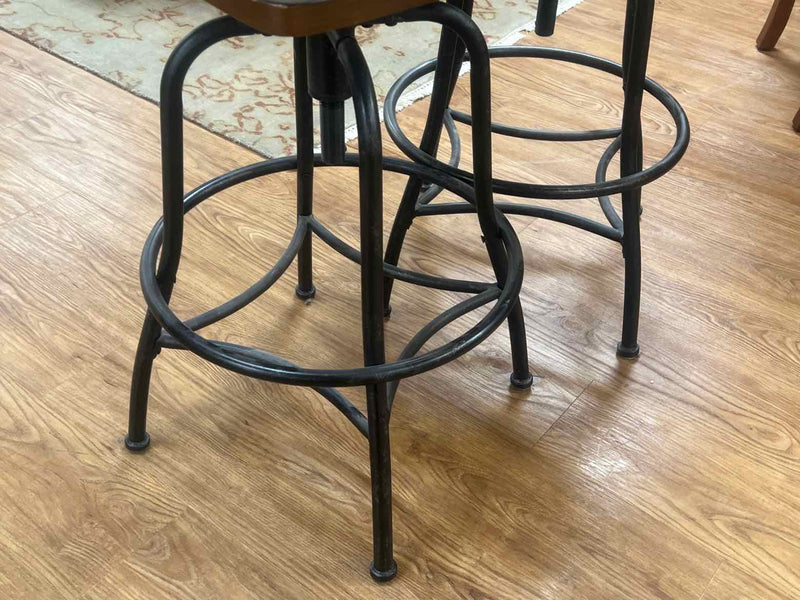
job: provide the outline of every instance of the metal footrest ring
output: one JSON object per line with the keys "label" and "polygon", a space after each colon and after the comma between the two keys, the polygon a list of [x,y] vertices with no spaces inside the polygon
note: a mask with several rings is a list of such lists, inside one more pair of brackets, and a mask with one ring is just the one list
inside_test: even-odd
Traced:
{"label": "metal footrest ring", "polygon": [[[396,362],[346,369],[310,369],[297,366],[264,351],[204,338],[195,331],[222,319],[250,303],[267,290],[285,271],[291,263],[308,228],[330,246],[355,262],[360,260],[359,251],[337,237],[312,217],[299,217],[296,230],[286,251],[266,275],[243,293],[220,306],[184,322],[172,312],[160,291],[156,275],[156,263],[163,236],[163,222],[158,220],[145,244],[140,265],[140,279],[145,299],[150,310],[164,330],[159,342],[161,347],[187,349],[220,366],[247,376],[279,383],[314,387],[335,404],[329,396],[337,391],[328,388],[354,386],[393,381],[428,371],[461,356],[487,338],[506,318],[517,300],[523,277],[523,256],[517,236],[506,218],[497,210],[497,216],[510,265],[508,277],[501,287],[495,283],[467,281],[442,278],[384,265],[386,274],[396,279],[427,287],[476,294],[457,304],[432,321],[415,336]],[[257,163],[222,175],[200,186],[184,197],[184,213],[189,211],[218,192],[254,178],[296,169],[297,157],[286,157]],[[467,184],[428,167],[400,159],[384,158],[383,168],[389,171],[422,178],[459,196],[469,203],[474,201],[472,188]],[[416,354],[435,333],[462,316],[493,301],[495,305],[479,322],[454,340],[420,355]],[[358,155],[348,154],[342,167],[358,167]],[[321,158],[317,155],[314,166],[326,167]],[[356,418],[353,422],[364,432],[366,424],[360,427]]]}
{"label": "metal footrest ring", "polygon": [[[494,193],[521,198],[535,198],[543,200],[576,200],[584,198],[603,198],[641,187],[656,180],[671,170],[683,156],[689,143],[689,123],[683,108],[667,90],[651,79],[645,79],[644,89],[664,106],[673,118],[676,128],[675,143],[663,158],[644,170],[634,174],[608,181],[605,176],[609,163],[619,149],[620,128],[583,131],[552,131],[528,129],[494,123],[491,130],[497,134],[533,140],[572,142],[603,139],[614,139],[602,157],[595,182],[569,185],[546,185],[494,179]],[[436,59],[432,59],[412,69],[400,77],[388,92],[384,106],[384,120],[390,136],[400,150],[413,160],[440,170],[464,181],[471,181],[473,174],[457,167],[461,145],[455,125],[456,121],[468,124],[472,122],[470,115],[450,109],[445,116],[444,127],[448,134],[453,151],[449,161],[443,162],[419,149],[405,134],[397,121],[397,104],[404,91],[415,81],[436,70]],[[544,48],[536,46],[496,46],[489,49],[490,58],[539,58],[561,61],[585,66],[623,78],[623,65],[590,54],[557,48]],[[420,196],[420,204],[427,204],[442,190],[430,188]],[[549,218],[545,213],[534,216]]]}

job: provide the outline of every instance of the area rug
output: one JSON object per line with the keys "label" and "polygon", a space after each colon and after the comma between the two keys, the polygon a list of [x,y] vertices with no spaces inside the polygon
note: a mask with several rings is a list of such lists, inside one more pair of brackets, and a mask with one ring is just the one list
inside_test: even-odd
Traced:
{"label": "area rug", "polygon": [[[0,28],[146,99],[157,101],[161,70],[171,50],[193,28],[219,15],[218,10],[200,0],[0,0]],[[294,138],[292,72],[292,43],[290,39],[249,36],[220,43],[200,56],[188,74],[185,86],[185,109],[187,118],[207,129],[270,157],[294,152]],[[435,56],[439,28],[432,24],[403,24],[396,27],[382,26],[356,30],[373,75],[380,100],[398,76],[413,66]],[[476,0],[474,16],[491,45],[515,43],[533,26],[538,0]],[[424,81],[408,91],[401,105],[405,106],[427,94]],[[563,13],[583,0],[561,0],[559,10]],[[348,132],[353,132],[354,117],[348,112]]]}

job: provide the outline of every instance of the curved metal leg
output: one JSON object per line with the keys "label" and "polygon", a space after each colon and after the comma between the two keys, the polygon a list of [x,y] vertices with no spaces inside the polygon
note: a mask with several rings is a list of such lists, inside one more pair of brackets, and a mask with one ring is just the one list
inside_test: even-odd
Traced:
{"label": "curved metal leg", "polygon": [[[305,38],[294,38],[294,65],[297,154],[297,217],[311,216],[313,207],[313,168],[314,156],[313,123],[313,105],[309,90],[307,66],[307,50]],[[296,295],[301,299],[308,300],[314,297],[316,292],[312,274],[312,232],[308,229],[297,255],[298,273],[298,283],[295,290]]]}
{"label": "curved metal leg", "polygon": [[[445,115],[455,87],[464,57],[465,45],[450,28],[443,27],[438,48],[437,67],[434,76],[433,88],[425,127],[421,138],[420,149],[430,155],[436,156],[441,138]],[[407,230],[411,227],[414,218],[419,196],[424,184],[420,178],[411,177],[407,184],[388,239],[384,260],[388,264],[397,266]],[[391,312],[390,302],[394,279],[387,277],[384,284],[385,306],[385,316],[389,316]],[[448,0],[448,3],[471,15],[473,0]]]}
{"label": "curved metal leg", "polygon": [[[492,172],[491,104],[491,84],[489,52],[482,34],[472,20],[460,11],[448,11],[460,26],[454,28],[466,45],[471,59],[471,107],[473,118],[473,166],[477,211],[488,253],[499,283],[507,279],[508,261],[501,238],[494,208]],[[514,387],[525,389],[531,386],[533,378],[529,370],[526,333],[521,303],[518,299],[508,318],[513,367],[510,382]]]}
{"label": "curved metal leg", "polygon": [[[197,56],[214,43],[230,37],[254,34],[252,29],[229,17],[223,17],[209,22],[193,31],[173,51],[166,65],[162,76],[160,94],[161,144],[162,158],[162,192],[164,223],[164,234],[163,247],[157,271],[157,280],[164,297],[168,300],[172,292],[180,259],[183,230],[183,140],[182,87],[186,72]],[[149,445],[150,437],[146,430],[146,422],[150,380],[153,361],[159,350],[157,340],[162,330],[149,310],[145,318],[134,363],[129,410],[129,424],[125,444],[130,450],[142,450]]]}
{"label": "curved metal leg", "polygon": [[[628,0],[622,61],[624,73],[623,83],[625,95],[625,105],[623,111],[620,157],[620,169],[622,177],[640,172],[643,167],[641,112],[655,0]],[[623,236],[622,245],[625,264],[625,280],[622,337],[617,347],[617,355],[623,358],[636,358],[639,354],[638,333],[641,287],[641,252],[640,231],[641,187],[622,193],[623,225]]]}
{"label": "curved metal leg", "polygon": [[[385,363],[383,311],[383,205],[382,182],[382,148],[378,108],[370,71],[358,45],[352,35],[339,32],[330,35],[351,87],[358,129],[361,249],[362,328],[365,366],[377,365]],[[386,382],[366,386],[372,491],[373,549],[373,560],[370,566],[371,576],[378,581],[388,581],[397,574],[397,566],[393,557],[390,438],[389,433],[389,408]]]}
{"label": "curved metal leg", "polygon": [[[474,182],[478,216],[487,250],[498,280],[505,281],[507,270],[507,259],[500,236],[494,209],[492,186],[491,105],[491,84],[488,48],[479,29],[456,1],[446,4],[438,3],[409,11],[403,14],[403,20],[429,20],[443,24],[439,58],[434,83],[434,90],[423,139],[430,146],[422,149],[434,156],[441,136],[445,111],[449,103],[464,54],[464,46],[469,52],[471,63],[471,99],[473,142]],[[529,369],[526,333],[521,305],[518,300],[508,317],[513,366],[510,381],[513,386],[522,389],[530,387],[533,379]],[[420,187],[419,182],[412,179],[408,185],[390,239],[386,259],[396,265],[405,232],[412,222]],[[473,3],[469,0],[461,5],[470,12]],[[385,305],[388,310],[389,291]]]}

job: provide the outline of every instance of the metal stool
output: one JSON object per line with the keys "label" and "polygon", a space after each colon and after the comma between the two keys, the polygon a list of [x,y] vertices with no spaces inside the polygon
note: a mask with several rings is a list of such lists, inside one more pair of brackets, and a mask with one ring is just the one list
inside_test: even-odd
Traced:
{"label": "metal stool", "polygon": [[[522,128],[492,123],[493,133],[529,140],[572,142],[606,139],[613,140],[599,159],[595,182],[575,185],[541,185],[495,179],[492,187],[496,193],[528,199],[563,200],[597,198],[608,224],[544,206],[503,202],[495,205],[505,213],[531,216],[571,225],[621,244],[625,265],[625,280],[622,335],[616,353],[623,358],[636,358],[639,354],[638,334],[641,282],[640,216],[642,187],[667,173],[680,161],[689,143],[689,124],[685,113],[677,101],[662,87],[646,77],[646,72],[655,0],[628,0],[624,36],[622,64],[579,52],[552,48],[521,46],[493,47],[488,50],[492,58],[519,57],[541,58],[582,65],[621,77],[625,104],[620,128],[585,131],[548,131]],[[406,155],[419,163],[439,169],[468,183],[474,180],[473,174],[458,168],[460,142],[455,122],[473,124],[480,117],[473,108],[471,116],[448,107],[463,59],[472,62],[472,55],[453,31],[443,29],[437,58],[420,65],[400,77],[388,93],[384,107],[385,123],[391,138]],[[430,203],[442,190],[437,186],[426,185],[421,178],[412,178],[407,185],[386,249],[385,262],[394,265],[398,263],[405,234],[416,216],[467,213],[475,209],[466,203]],[[643,170],[641,110],[644,91],[652,95],[667,108],[676,125],[676,141],[664,158]],[[407,138],[397,122],[396,109],[399,97],[418,78],[435,71],[434,87],[424,133],[418,147]],[[558,0],[540,0],[535,32],[546,37],[553,33]],[[452,153],[448,163],[435,159],[443,128],[450,138]],[[616,153],[620,153],[620,178],[607,181],[607,170]],[[447,0],[471,15],[473,0]],[[622,216],[617,213],[609,198],[616,194],[622,194]],[[385,302],[388,307],[393,283],[387,278]]]}
{"label": "metal stool", "polygon": [[[148,308],[133,368],[128,435],[124,441],[130,450],[143,450],[151,442],[145,426],[152,362],[162,348],[189,350],[218,366],[255,378],[292,385],[310,386],[328,400],[369,440],[372,485],[373,559],[370,570],[373,579],[386,582],[397,574],[392,547],[391,482],[389,420],[399,380],[439,367],[477,346],[508,318],[513,350],[512,382],[521,387],[530,385],[524,327],[518,297],[523,275],[523,260],[519,242],[507,219],[493,207],[492,179],[489,56],[481,33],[466,13],[453,6],[427,0],[380,0],[372,2],[345,0],[213,0],[215,4],[233,16],[220,17],[196,29],[177,46],[165,66],[161,87],[161,132],[163,183],[163,217],[153,228],[145,244],[140,267],[141,285]],[[223,174],[184,195],[183,189],[182,84],[189,66],[205,49],[226,38],[257,34],[293,35],[296,100],[297,155],[260,162]],[[468,183],[435,166],[382,157],[381,135],[376,98],[369,69],[352,33],[354,25],[366,23],[437,22],[460,37],[472,56],[472,97],[475,173]],[[184,215],[220,191],[249,180],[287,170],[297,170],[297,227],[287,250],[267,274],[247,290],[223,304],[183,322],[168,307],[181,255]],[[284,274],[296,256],[298,264],[297,296],[308,299],[315,295],[312,274],[312,235],[361,266],[362,324],[365,367],[333,370],[303,368],[261,350],[201,337],[197,331],[234,313],[259,297]],[[382,170],[400,173],[456,194],[476,210],[496,281],[488,282],[446,279],[383,264]],[[424,326],[412,339],[395,362],[384,362],[384,277],[428,287],[472,294]],[[355,167],[359,168],[361,234],[360,249],[353,248],[315,219],[312,212],[313,171],[320,167]],[[449,343],[419,354],[425,343],[446,325],[469,312],[494,302],[492,308],[478,323]],[[345,153],[342,102],[352,95],[358,126],[358,155]],[[368,415],[364,415],[335,387],[366,386]],[[312,96],[321,101],[322,153],[316,156],[313,150]]]}

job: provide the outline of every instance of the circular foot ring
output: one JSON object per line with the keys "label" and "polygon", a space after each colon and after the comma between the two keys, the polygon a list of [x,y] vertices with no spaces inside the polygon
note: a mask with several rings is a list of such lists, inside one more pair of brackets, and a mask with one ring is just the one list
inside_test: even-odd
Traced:
{"label": "circular foot ring", "polygon": [[[151,231],[143,250],[140,268],[142,290],[149,309],[171,340],[161,346],[187,349],[213,363],[243,375],[279,383],[317,387],[350,387],[397,380],[431,370],[460,356],[475,347],[499,327],[513,307],[522,284],[523,262],[521,246],[514,230],[501,212],[495,210],[501,235],[508,254],[509,268],[507,278],[503,285],[440,278],[410,271],[404,280],[418,285],[466,292],[475,295],[472,299],[462,301],[426,325],[412,341],[416,344],[427,339],[440,329],[463,314],[493,301],[495,305],[475,324],[456,338],[420,354],[413,353],[393,362],[346,369],[311,369],[292,364],[261,350],[201,337],[192,326],[192,320],[184,322],[175,315],[161,291],[156,275],[158,257],[164,234],[164,220],[160,220]],[[184,213],[225,189],[261,176],[297,169],[297,156],[259,162],[224,174],[191,191],[184,199]],[[428,167],[404,160],[384,157],[383,170],[426,179],[459,196],[468,203],[474,203],[474,193],[470,185]],[[309,226],[331,248],[357,263],[362,259],[359,252],[320,226],[316,227],[309,217],[297,226],[299,233],[306,236]],[[249,290],[208,313],[223,312],[223,316],[209,321],[215,322],[243,307],[269,287],[264,286],[251,298]],[[341,167],[359,167],[359,155],[347,154]],[[325,166],[318,154],[314,161],[315,168]],[[307,292],[296,291],[302,299]],[[276,272],[274,267],[264,278]]]}
{"label": "circular foot ring", "polygon": [[[534,198],[556,200],[570,200],[614,195],[626,191],[638,189],[669,172],[681,159],[689,143],[689,124],[685,112],[677,101],[665,88],[648,78],[644,84],[644,91],[651,95],[667,109],[675,124],[675,142],[664,157],[647,168],[615,180],[566,185],[548,185],[493,179],[493,188],[495,193],[523,198]],[[397,120],[397,107],[401,96],[409,86],[424,76],[435,71],[438,59],[432,59],[406,72],[397,80],[387,94],[384,105],[384,118],[387,131],[400,150],[414,161],[436,169],[465,181],[472,181],[472,174],[452,164],[443,162],[424,152],[405,135]],[[580,65],[622,78],[625,74],[622,65],[593,55],[563,49],[534,46],[497,46],[489,49],[490,58],[529,58],[554,60]],[[595,130],[583,132],[559,132],[527,130],[504,125],[492,124],[493,132],[517,137],[555,141],[573,141],[612,138],[618,130]],[[455,128],[447,127],[447,132],[452,138]],[[470,115],[465,115],[466,121],[471,123]],[[527,131],[533,135],[523,135]]]}
{"label": "circular foot ring", "polygon": [[125,446],[130,450],[136,452],[141,451],[147,448],[150,444],[151,439],[149,433],[145,433],[145,436],[143,440],[137,442],[130,439],[128,435],[125,436]]}
{"label": "circular foot ring", "polygon": [[380,582],[387,582],[393,579],[397,574],[397,565],[396,561],[392,560],[392,563],[389,569],[384,571],[378,570],[375,567],[373,562],[370,563],[370,574],[375,581]]}

